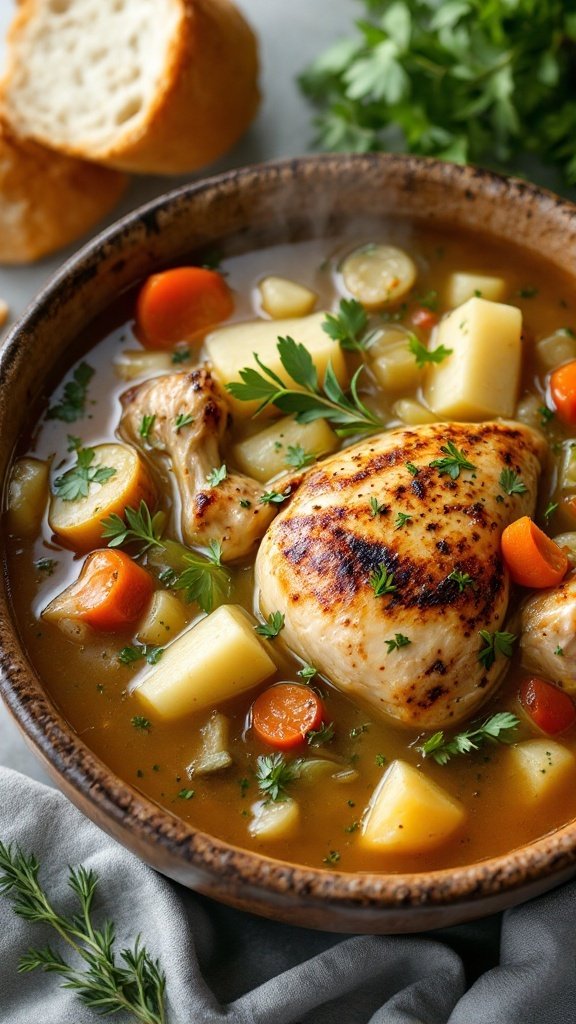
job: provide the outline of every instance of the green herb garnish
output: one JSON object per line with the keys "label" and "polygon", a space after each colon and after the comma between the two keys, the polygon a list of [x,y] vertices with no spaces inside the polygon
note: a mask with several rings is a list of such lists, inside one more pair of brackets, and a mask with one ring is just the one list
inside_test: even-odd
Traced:
{"label": "green herb garnish", "polygon": [[208,485],[212,488],[218,487],[227,477],[227,468],[226,464],[222,464],[219,468],[212,469],[206,478]]}
{"label": "green herb garnish", "polygon": [[339,851],[335,850],[330,850],[326,857],[323,858],[323,863],[331,866],[336,865],[340,861],[341,855]]}
{"label": "green herb garnish", "polygon": [[380,504],[375,496],[370,497],[370,505],[372,517],[375,518],[386,513],[388,507],[386,504]]}
{"label": "green herb garnish", "polygon": [[396,633],[393,639],[388,639],[384,641],[387,646],[387,652],[388,654],[394,651],[407,646],[413,642],[408,637],[400,633]]}
{"label": "green herb garnish", "polygon": [[55,568],[57,564],[56,560],[48,558],[44,558],[37,560],[34,564],[37,570],[47,576],[52,576]]}
{"label": "green herb garnish", "polygon": [[501,734],[511,732],[517,728],[520,723],[516,716],[508,712],[499,712],[490,717],[479,727],[469,729],[457,734],[449,740],[445,740],[444,731],[440,731],[432,735],[420,746],[416,748],[425,757],[431,757],[440,765],[445,765],[453,756],[469,754],[477,749],[488,741],[504,743],[512,742],[513,737]]}
{"label": "green herb garnish", "polygon": [[144,716],[140,715],[136,715],[131,718],[131,723],[133,727],[140,731],[149,732],[152,724],[151,721]]}
{"label": "green herb garnish", "polygon": [[173,364],[177,365],[189,360],[191,355],[190,348],[176,348],[172,354],[171,360]]}
{"label": "green herb garnish", "polygon": [[479,635],[484,644],[480,649],[478,656],[478,661],[483,665],[486,670],[490,669],[494,663],[497,655],[501,655],[510,658],[513,651],[513,645],[516,639],[516,635],[505,632],[490,632],[486,630],[480,630]]}
{"label": "green herb garnish", "polygon": [[298,669],[297,675],[301,678],[307,683],[311,681],[317,674],[317,669],[313,666],[309,664],[305,664],[299,671]]}
{"label": "green herb garnish", "polygon": [[144,659],[151,665],[155,665],[160,659],[164,651],[163,647],[151,645],[140,645],[136,646],[127,646],[121,649],[118,655],[118,660],[122,663],[128,665]]}
{"label": "green herb garnish", "polygon": [[93,465],[97,452],[92,448],[80,447],[76,449],[76,465],[54,480],[54,490],[58,497],[65,501],[75,501],[88,496],[92,484],[102,484],[116,474],[116,469],[112,467],[106,467],[98,464]]}
{"label": "green herb garnish", "polygon": [[394,529],[397,530],[402,528],[407,525],[412,521],[413,517],[412,515],[401,512],[397,512],[394,524]]}
{"label": "green herb garnish", "polygon": [[179,413],[174,422],[175,432],[177,433],[185,427],[194,423],[194,418],[191,414],[185,413]]}
{"label": "green herb garnish", "polygon": [[368,321],[366,312],[361,303],[354,299],[341,299],[337,314],[327,313],[321,328],[334,340],[338,342],[343,350],[361,352],[366,350],[374,339],[375,331],[366,336]]}
{"label": "green herb garnish", "polygon": [[544,518],[547,524],[557,510],[559,506],[559,502],[549,502],[544,512]]}
{"label": "green herb garnish", "polygon": [[178,792],[177,797],[180,799],[189,800],[195,797],[195,792],[193,789],[183,788]]}
{"label": "green herb garnish", "polygon": [[318,730],[312,730],[308,732],[306,737],[308,745],[315,746],[321,746],[327,744],[333,740],[335,733],[335,729],[334,722],[330,722],[326,724],[322,724]]}
{"label": "green herb garnish", "polygon": [[528,489],[517,473],[508,468],[504,468],[501,473],[499,479],[499,484],[502,490],[509,496],[526,493]]}
{"label": "green herb garnish", "polygon": [[139,429],[139,435],[144,440],[148,440],[150,432],[154,425],[156,418],[156,414],[152,414],[148,415],[143,415]]}
{"label": "green herb garnish", "polygon": [[73,371],[72,380],[68,381],[64,386],[62,399],[55,405],[49,408],[46,415],[46,419],[57,419],[70,424],[85,416],[89,384],[95,372],[93,368],[85,362],[81,362]]}
{"label": "green herb garnish", "polygon": [[460,572],[459,570],[454,570],[447,576],[447,580],[457,584],[459,593],[462,593],[467,586],[475,587],[474,578],[467,573]]}
{"label": "green herb garnish", "polygon": [[466,459],[465,453],[461,451],[451,442],[447,442],[446,446],[441,446],[441,450],[446,457],[441,459],[434,460],[429,464],[431,468],[437,468],[440,475],[446,474],[454,480],[458,479],[461,470],[474,470],[477,468]]}
{"label": "green herb garnish", "polygon": [[219,541],[210,540],[208,552],[205,557],[195,552],[185,553],[182,557],[182,561],[185,567],[179,574],[171,585],[174,589],[183,591],[186,602],[196,602],[205,613],[210,613],[214,607],[227,599],[230,592],[230,575],[222,564],[222,546]]}
{"label": "green herb garnish", "polygon": [[430,350],[420,342],[416,336],[412,335],[408,343],[408,347],[410,351],[415,357],[416,363],[419,368],[423,367],[427,364],[438,364],[444,361],[454,350],[446,348],[444,345],[437,346],[434,350]]}
{"label": "green herb garnish", "polygon": [[269,640],[276,638],[284,627],[285,621],[285,615],[278,610],[269,614],[266,623],[262,623],[256,626],[255,630],[257,634]]}
{"label": "green herb garnish", "polygon": [[310,423],[322,417],[333,425],[337,434],[343,437],[376,431],[384,426],[383,422],[365,406],[358,395],[358,383],[363,367],[359,368],[353,376],[348,397],[341,388],[331,364],[326,367],[322,388],[319,383],[317,371],[309,351],[290,337],[279,338],[277,346],[282,366],[288,375],[302,390],[296,389],[263,364],[255,352],[254,359],[261,372],[249,366],[240,371],[241,382],[231,382],[226,385],[227,390],[237,399],[243,401],[256,401],[260,402],[255,416],[272,403],[283,412],[294,414],[298,423]]}
{"label": "green herb garnish", "polygon": [[281,493],[274,490],[264,493],[259,497],[259,502],[263,504],[282,504],[291,494],[291,489],[289,486],[285,491]]}
{"label": "green herb garnish", "polygon": [[285,464],[297,470],[301,469],[311,464],[316,460],[316,456],[312,453],[306,451],[301,444],[287,446],[285,458]]}
{"label": "green herb garnish", "polygon": [[301,760],[287,762],[283,754],[276,753],[271,755],[260,755],[257,759],[257,767],[255,775],[260,790],[265,796],[267,801],[277,802],[286,799],[288,786],[300,777]]}
{"label": "green herb garnish", "polygon": [[151,547],[161,545],[164,519],[163,513],[158,512],[153,516],[146,502],[141,501],[138,509],[127,507],[124,513],[124,519],[114,513],[101,521],[102,529],[102,537],[107,540],[110,547],[118,547],[124,544],[133,542],[143,545],[139,554],[142,554]]}
{"label": "green herb garnish", "polygon": [[394,573],[388,571],[385,564],[381,563],[378,569],[374,570],[370,576],[369,581],[376,597],[380,597],[390,593],[396,592],[398,588],[394,581]]}

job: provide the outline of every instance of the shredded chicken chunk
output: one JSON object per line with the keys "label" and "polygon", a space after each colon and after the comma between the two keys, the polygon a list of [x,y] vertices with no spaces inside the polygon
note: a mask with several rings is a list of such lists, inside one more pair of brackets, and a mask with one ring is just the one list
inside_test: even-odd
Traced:
{"label": "shredded chicken chunk", "polygon": [[188,544],[205,545],[212,539],[222,543],[222,556],[225,561],[236,560],[249,554],[263,534],[276,510],[261,502],[262,488],[257,482],[244,475],[222,471],[222,479],[211,486],[210,475],[221,468],[220,445],[228,425],[229,413],[225,397],[207,369],[201,368],[188,373],[180,373],[156,377],[123,394],[123,412],[119,426],[120,435],[154,461],[168,459],[180,499],[182,536]]}
{"label": "shredded chicken chunk", "polygon": [[524,664],[528,668],[562,684],[571,693],[576,693],[576,574],[572,573],[556,588],[545,590],[527,599],[522,609],[521,622],[522,633],[521,646]]}

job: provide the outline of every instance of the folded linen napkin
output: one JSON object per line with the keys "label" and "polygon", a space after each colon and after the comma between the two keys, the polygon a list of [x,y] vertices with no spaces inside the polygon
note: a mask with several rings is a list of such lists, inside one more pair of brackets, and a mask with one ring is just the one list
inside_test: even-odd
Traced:
{"label": "folded linen napkin", "polygon": [[[11,770],[0,768],[0,840],[34,852],[41,863],[41,881],[57,905],[70,912],[73,900],[67,886],[67,866],[82,864],[97,871],[100,881],[95,912],[116,922],[118,948],[131,943],[139,932],[152,955],[159,957],[167,975],[167,1012],[169,1024],[569,1024],[576,1021],[576,882],[493,919],[423,936],[343,936],[284,926],[225,908],[180,887],[148,868],[85,818],[62,795]],[[61,988],[55,974],[17,974],[18,960],[29,947],[55,941],[52,932],[16,917],[8,900],[0,897],[0,1024],[95,1024],[101,1017],[78,1001],[73,992]],[[127,1024],[130,1018],[112,1017],[121,1024]]]}

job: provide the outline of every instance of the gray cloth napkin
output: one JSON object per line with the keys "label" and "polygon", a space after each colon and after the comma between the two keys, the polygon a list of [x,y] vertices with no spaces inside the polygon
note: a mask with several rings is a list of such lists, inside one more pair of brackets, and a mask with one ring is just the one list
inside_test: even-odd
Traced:
{"label": "gray cloth napkin", "polygon": [[[167,976],[169,1024],[569,1024],[576,1021],[576,882],[488,921],[423,936],[341,936],[290,927],[233,911],[185,890],[155,873],[82,816],[62,795],[8,769],[0,768],[0,839],[34,852],[42,864],[40,878],[58,906],[69,912],[73,902],[66,884],[68,864],[94,868],[100,879],[97,912],[116,921],[118,948],[131,943],[139,932],[151,953],[160,958]],[[100,1018],[60,986],[57,976],[42,974],[17,975],[18,960],[28,947],[54,941],[53,933],[15,917],[8,900],[0,898],[0,1024],[94,1024]],[[126,1024],[119,1015],[111,1019]]]}

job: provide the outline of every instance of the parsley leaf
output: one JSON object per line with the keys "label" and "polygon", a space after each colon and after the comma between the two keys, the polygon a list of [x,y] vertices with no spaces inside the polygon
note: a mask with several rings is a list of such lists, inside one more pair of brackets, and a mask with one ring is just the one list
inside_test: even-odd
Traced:
{"label": "parsley leaf", "polygon": [[468,754],[476,750],[486,742],[494,742],[507,743],[512,741],[513,737],[501,734],[515,731],[519,724],[519,719],[514,715],[508,712],[499,712],[490,717],[478,727],[469,729],[455,735],[449,740],[445,740],[444,730],[439,731],[432,735],[420,746],[416,748],[425,757],[432,757],[439,765],[443,766],[454,756]]}
{"label": "parsley leaf", "polygon": [[289,486],[284,492],[280,493],[274,490],[262,494],[259,499],[259,502],[265,504],[282,504],[291,494],[291,489]]}
{"label": "parsley leaf", "polygon": [[453,350],[447,348],[443,345],[439,345],[435,349],[431,350],[424,346],[415,335],[412,335],[408,343],[409,350],[415,356],[416,364],[420,368],[429,363],[435,364],[439,364],[451,354]]}
{"label": "parsley leaf", "polygon": [[175,349],[172,354],[171,360],[173,364],[177,365],[182,363],[190,359],[191,353],[189,348],[185,347],[181,347]]}
{"label": "parsley leaf", "polygon": [[299,671],[298,669],[297,675],[301,678],[307,683],[311,681],[317,674],[317,669],[313,666],[309,664],[305,664]]}
{"label": "parsley leaf", "polygon": [[509,658],[512,656],[513,646],[517,635],[505,632],[490,632],[486,630],[480,630],[479,635],[484,644],[481,648],[478,654],[478,660],[484,667],[487,670],[491,668],[499,654]]}
{"label": "parsley leaf", "polygon": [[116,468],[93,465],[97,452],[92,448],[86,448],[78,447],[76,451],[76,465],[54,480],[54,489],[58,497],[65,501],[75,501],[88,496],[92,484],[102,484],[116,474]]}
{"label": "parsley leaf", "polygon": [[408,637],[400,633],[396,633],[393,639],[389,639],[384,641],[387,646],[387,652],[388,654],[394,651],[407,646],[413,642]]}
{"label": "parsley leaf", "polygon": [[139,429],[139,435],[144,440],[148,440],[150,432],[154,425],[156,418],[156,414],[144,415],[142,418]]}
{"label": "parsley leaf", "polygon": [[212,488],[218,487],[227,477],[227,468],[226,464],[222,464],[219,468],[213,468],[209,473],[206,478],[208,485]]}
{"label": "parsley leaf", "polygon": [[285,615],[279,611],[274,611],[268,617],[266,623],[262,623],[256,626],[255,630],[257,634],[269,640],[276,638],[284,627],[285,621]]}
{"label": "parsley leaf", "polygon": [[367,313],[361,303],[354,299],[341,299],[339,306],[338,314],[327,313],[321,328],[334,340],[338,342],[343,350],[361,352],[366,350],[375,337],[375,332],[365,335],[368,323]]}
{"label": "parsley leaf", "polygon": [[307,466],[316,461],[316,457],[313,453],[307,452],[302,445],[288,445],[285,460],[285,464],[298,470]]}
{"label": "parsley leaf", "polygon": [[386,513],[389,507],[385,504],[380,504],[375,496],[370,497],[370,505],[372,517],[375,518]]}
{"label": "parsley leaf", "polygon": [[463,592],[466,586],[476,587],[473,577],[468,574],[455,569],[447,576],[447,580],[457,584],[459,593]]}
{"label": "parsley leaf", "polygon": [[179,431],[185,427],[194,423],[194,418],[191,414],[187,413],[179,413],[174,422],[174,427],[177,434]]}
{"label": "parsley leaf", "polygon": [[135,542],[145,546],[141,547],[140,555],[148,549],[161,543],[164,516],[160,511],[153,516],[146,502],[141,500],[138,510],[128,506],[124,512],[124,519],[114,513],[102,520],[102,537],[108,540],[108,547],[118,547],[126,543]]}
{"label": "parsley leaf", "polygon": [[131,718],[131,724],[137,729],[141,731],[148,732],[150,731],[152,723],[144,716],[140,715],[136,715]]}
{"label": "parsley leaf", "polygon": [[267,801],[277,802],[286,799],[288,786],[300,777],[301,760],[287,762],[283,754],[276,753],[271,755],[260,755],[257,759],[256,779],[260,790],[265,796]]}
{"label": "parsley leaf", "polygon": [[446,446],[441,446],[441,451],[445,454],[445,458],[434,460],[429,464],[431,468],[437,468],[440,475],[447,474],[454,480],[458,479],[461,470],[475,470],[476,467],[466,459],[465,453],[459,450],[452,442],[448,442]]}
{"label": "parsley leaf", "polygon": [[186,602],[196,602],[205,613],[210,613],[216,606],[229,598],[231,581],[230,576],[221,561],[222,549],[220,542],[212,539],[209,544],[209,552],[205,557],[195,552],[186,553],[182,557],[182,561],[185,566],[183,570],[171,584],[174,589],[183,591]]}
{"label": "parsley leaf", "polygon": [[394,529],[397,530],[402,528],[407,525],[412,521],[413,517],[412,515],[401,512],[398,512],[395,519],[394,525]]}
{"label": "parsley leaf", "polygon": [[527,487],[516,472],[508,468],[504,468],[501,473],[499,479],[499,485],[504,492],[510,496],[517,494],[522,494],[527,492]]}
{"label": "parsley leaf", "polygon": [[164,651],[163,647],[151,645],[140,645],[136,646],[127,646],[120,650],[118,656],[118,660],[125,665],[132,664],[144,658],[148,664],[153,665],[157,664]]}
{"label": "parsley leaf", "polygon": [[312,746],[321,746],[331,742],[335,734],[335,730],[334,721],[327,724],[323,723],[319,729],[309,731],[306,736],[307,743]]}
{"label": "parsley leaf", "polygon": [[90,365],[83,361],[73,370],[72,380],[68,381],[64,386],[62,399],[55,405],[49,408],[46,415],[47,419],[57,419],[70,424],[85,416],[89,385],[95,371]]}
{"label": "parsley leaf", "polygon": [[378,569],[374,570],[370,576],[369,581],[376,597],[380,597],[390,593],[396,592],[398,588],[394,581],[394,574],[388,571],[385,564],[381,563]]}

